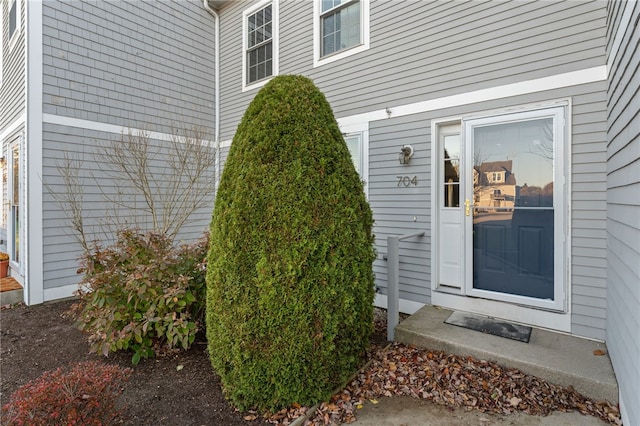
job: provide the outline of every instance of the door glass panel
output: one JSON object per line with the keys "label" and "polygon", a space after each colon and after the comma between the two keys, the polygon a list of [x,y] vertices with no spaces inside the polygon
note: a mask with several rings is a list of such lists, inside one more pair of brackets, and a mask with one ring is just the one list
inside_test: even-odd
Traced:
{"label": "door glass panel", "polygon": [[554,220],[553,197],[553,166],[554,152],[553,117],[491,125],[473,128],[474,165],[473,170],[473,288],[549,300],[554,299]]}
{"label": "door glass panel", "polygon": [[444,182],[444,207],[460,207],[460,147],[460,134],[448,135],[443,136],[444,152],[444,167],[442,168],[444,175],[443,184]]}

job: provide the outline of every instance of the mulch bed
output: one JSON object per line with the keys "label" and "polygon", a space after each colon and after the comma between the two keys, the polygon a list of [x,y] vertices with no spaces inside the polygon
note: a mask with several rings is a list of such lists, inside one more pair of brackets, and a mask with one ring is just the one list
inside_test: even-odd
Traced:
{"label": "mulch bed", "polygon": [[[554,410],[575,411],[598,417],[612,424],[621,424],[617,406],[586,398],[570,388],[563,388],[513,369],[506,369],[494,363],[396,344],[386,345],[386,312],[376,309],[375,333],[372,337],[369,362],[344,389],[338,391],[331,400],[320,405],[306,424],[318,425],[348,423],[356,420],[358,407],[380,398],[407,395],[454,407],[463,407],[491,413],[504,414],[520,411],[543,416]],[[200,340],[190,350],[164,357],[143,361],[133,368],[133,373],[118,401],[126,408],[122,425],[201,425],[218,424],[231,425],[290,424],[296,418],[309,412],[309,407],[292,407],[265,418],[262,413],[241,413],[232,408],[225,399],[218,379],[212,369],[206,351],[206,342]],[[2,359],[0,382],[0,403],[5,404],[14,390],[47,371],[84,361],[100,359],[125,367],[131,367],[130,354],[116,354],[106,358],[90,353],[86,338],[73,324],[72,320],[61,316],[71,307],[71,300],[29,307],[20,306],[2,310],[0,314],[0,355]]]}

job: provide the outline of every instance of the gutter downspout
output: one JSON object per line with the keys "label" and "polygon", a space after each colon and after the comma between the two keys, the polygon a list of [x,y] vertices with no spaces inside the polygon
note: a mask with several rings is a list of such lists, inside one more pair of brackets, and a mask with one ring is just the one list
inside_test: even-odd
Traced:
{"label": "gutter downspout", "polygon": [[220,155],[219,137],[220,133],[220,92],[220,67],[219,63],[220,59],[220,44],[219,40],[220,36],[220,31],[219,26],[220,21],[218,13],[210,7],[208,0],[203,0],[203,6],[206,11],[213,16],[214,20],[214,71],[214,89],[215,93],[214,98],[214,106],[215,110],[214,115],[214,141],[217,151],[217,160],[216,175],[219,177],[215,180],[219,183]]}

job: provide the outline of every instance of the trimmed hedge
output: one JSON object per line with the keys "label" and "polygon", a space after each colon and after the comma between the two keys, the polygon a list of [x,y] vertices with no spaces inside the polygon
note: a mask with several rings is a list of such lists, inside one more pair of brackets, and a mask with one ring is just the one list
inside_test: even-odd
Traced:
{"label": "trimmed hedge", "polygon": [[372,265],[375,256],[372,231],[372,214],[364,193],[363,186],[328,102],[311,80],[300,76],[278,76],[262,88],[248,108],[237,130],[222,175],[212,219],[207,274],[207,334],[212,365],[221,378],[225,392],[239,409],[276,410],[294,403],[311,404],[325,399],[359,367],[365,354],[372,329],[374,287]]}

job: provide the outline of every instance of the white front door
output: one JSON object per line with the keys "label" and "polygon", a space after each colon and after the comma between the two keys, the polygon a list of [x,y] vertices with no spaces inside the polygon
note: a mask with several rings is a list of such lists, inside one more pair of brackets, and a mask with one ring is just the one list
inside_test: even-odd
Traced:
{"label": "white front door", "polygon": [[437,198],[438,234],[437,291],[561,312],[565,310],[565,224],[567,197],[564,182],[564,106],[463,120],[458,126],[449,124],[437,127],[438,185]]}

